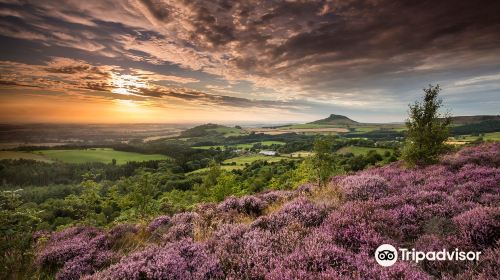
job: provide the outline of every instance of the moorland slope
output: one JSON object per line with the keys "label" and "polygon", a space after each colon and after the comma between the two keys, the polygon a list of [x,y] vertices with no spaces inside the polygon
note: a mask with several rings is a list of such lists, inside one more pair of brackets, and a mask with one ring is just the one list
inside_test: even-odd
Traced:
{"label": "moorland slope", "polygon": [[[35,236],[38,241],[37,265],[43,273],[62,279],[77,279],[84,274],[86,279],[432,279],[436,278],[459,279],[498,279],[500,224],[500,142],[463,149],[457,153],[444,156],[439,164],[417,169],[406,169],[400,162],[347,175],[332,178],[327,187],[318,188],[310,183],[292,191],[273,191],[250,196],[228,198],[220,204],[202,204],[192,212],[179,213],[173,216],[161,216],[148,223],[133,225],[118,225],[108,230],[82,226],[67,229],[52,234],[40,233]],[[465,251],[482,251],[479,262],[452,261],[415,263],[400,261],[388,268],[377,265],[373,256],[375,249],[382,243],[425,251],[460,248]]]}

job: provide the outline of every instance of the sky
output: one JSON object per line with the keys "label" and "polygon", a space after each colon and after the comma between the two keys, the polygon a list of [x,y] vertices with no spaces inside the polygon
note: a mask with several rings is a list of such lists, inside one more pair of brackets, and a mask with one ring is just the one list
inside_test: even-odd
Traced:
{"label": "sky", "polygon": [[222,122],[226,123],[251,122],[270,123],[311,121],[333,114],[342,114],[361,122],[398,122],[406,119],[408,105],[422,96],[422,89],[430,84],[441,84],[444,105],[454,115],[500,114],[500,1],[352,0],[316,1],[144,0],[50,0],[0,0],[0,123],[184,123]]}

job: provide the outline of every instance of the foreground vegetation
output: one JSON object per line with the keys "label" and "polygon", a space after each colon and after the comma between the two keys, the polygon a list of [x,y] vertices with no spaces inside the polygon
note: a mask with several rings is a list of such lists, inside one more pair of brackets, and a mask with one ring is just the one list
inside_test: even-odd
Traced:
{"label": "foreground vegetation", "polygon": [[[159,216],[149,222],[118,224],[106,229],[84,226],[73,227],[55,233],[37,232],[35,256],[37,270],[33,272],[38,277],[55,277],[59,279],[75,279],[87,274],[87,279],[243,279],[263,277],[267,279],[430,279],[435,278],[476,279],[495,279],[500,251],[496,247],[499,241],[500,214],[498,184],[500,161],[500,143],[471,148],[446,156],[437,165],[416,169],[405,169],[398,163],[345,176],[335,177],[322,187],[306,184],[294,191],[271,191],[249,196],[227,198],[220,203],[203,203],[189,212]],[[372,257],[375,249],[383,243],[426,250],[458,248],[483,252],[479,262],[422,262],[418,265],[408,262],[398,262],[388,269],[379,266]],[[30,213],[17,208],[17,213],[22,213],[28,226]],[[87,199],[95,198],[96,194],[87,193]],[[87,182],[87,191],[94,186]]]}

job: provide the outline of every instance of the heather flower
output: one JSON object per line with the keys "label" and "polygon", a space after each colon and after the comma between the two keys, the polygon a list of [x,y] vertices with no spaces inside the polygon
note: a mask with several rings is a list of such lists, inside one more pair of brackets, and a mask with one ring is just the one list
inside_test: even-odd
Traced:
{"label": "heather flower", "polygon": [[239,207],[239,202],[238,198],[234,196],[231,196],[227,198],[217,206],[217,210],[221,211],[222,212],[227,212],[238,209]]}
{"label": "heather flower", "polygon": [[464,205],[460,205],[454,198],[443,192],[433,191],[420,191],[410,196],[411,197],[409,201],[415,208],[418,213],[419,220],[420,219],[426,220],[436,216],[443,217],[452,217],[462,209]]}
{"label": "heather flower", "polygon": [[[431,279],[499,279],[500,214],[498,184],[500,177],[498,158],[499,144],[464,149],[455,155],[446,156],[443,163],[423,168],[406,169],[397,163],[360,172],[356,175],[340,176],[332,179],[331,184],[340,187],[347,199],[341,206],[328,208],[319,206],[300,194],[315,187],[307,186],[295,191],[276,191],[241,197],[230,197],[218,205],[208,204],[198,205],[196,212],[179,213],[170,218],[163,216],[154,219],[148,226],[148,230],[158,233],[157,229],[162,228],[163,245],[150,245],[122,258],[120,262],[110,266],[118,257],[109,249],[119,238],[138,229],[130,225],[120,225],[106,233],[102,230],[86,227],[71,228],[51,235],[45,248],[37,254],[38,264],[44,269],[57,271],[56,277],[60,279],[218,279]],[[448,249],[481,250],[483,254],[478,263],[449,261],[433,262],[423,261],[418,265],[408,262],[398,262],[390,267],[382,267],[375,262],[373,255],[376,248],[383,243],[416,248],[423,251]],[[251,223],[237,223],[242,215],[260,216]],[[277,208],[269,209],[270,214],[263,215],[265,209],[273,202]],[[193,242],[196,227],[196,237],[203,236],[203,242]]]}
{"label": "heather flower", "polygon": [[56,278],[62,280],[78,279],[83,275],[92,273],[110,264],[115,256],[110,250],[110,243],[107,236],[102,230],[86,227],[77,227],[75,228],[70,228],[54,234],[49,240],[47,246],[37,255],[37,262],[40,267],[49,271],[54,270],[58,270]]}
{"label": "heather flower", "polygon": [[169,226],[171,222],[171,218],[169,216],[163,215],[165,216],[160,216],[154,219],[148,224],[147,229],[150,232],[152,232],[156,230],[161,227],[165,227]]}
{"label": "heather flower", "polygon": [[179,213],[174,215],[171,220],[171,222],[173,225],[185,223],[193,223],[198,217],[199,219],[199,214],[198,214],[194,212],[182,212],[184,213]]}
{"label": "heather flower", "polygon": [[[424,271],[433,276],[440,278],[444,276],[448,276],[450,277],[454,275],[459,271],[464,269],[466,263],[462,261],[452,261],[448,260],[438,261],[431,261],[423,260],[420,264]],[[453,246],[457,244],[449,244],[450,242],[445,239],[435,235],[423,235],[419,237],[414,246],[416,250],[427,252],[430,251],[440,251],[444,249],[450,250],[454,250],[455,248],[459,248],[463,250],[467,248]]]}
{"label": "heather flower", "polygon": [[302,194],[309,194],[313,192],[317,187],[316,185],[311,183],[307,183],[300,186],[296,189],[297,193]]}
{"label": "heather flower", "polygon": [[35,242],[41,239],[44,239],[50,237],[50,232],[43,230],[38,230],[40,231],[35,231],[32,235],[32,237]]}
{"label": "heather flower", "polygon": [[377,199],[383,197],[387,192],[388,186],[386,180],[379,176],[375,175],[367,175],[363,174],[361,175],[357,175],[349,176],[343,179],[340,183],[340,187],[342,191],[348,200],[358,200]]}
{"label": "heather flower", "polygon": [[465,280],[470,279],[485,280],[496,279],[500,279],[500,271],[499,267],[500,261],[500,247],[496,246],[483,252],[477,263],[468,264],[469,266],[467,270],[461,274],[456,277],[456,279]]}
{"label": "heather flower", "polygon": [[375,279],[379,280],[392,279],[419,280],[429,280],[434,279],[423,271],[416,266],[416,265],[404,262],[397,262],[392,266],[387,268],[379,266],[378,264],[366,265],[366,258],[364,258],[358,261],[360,270],[362,271],[361,274],[363,275],[362,279]]}
{"label": "heather flower", "polygon": [[172,241],[179,240],[185,238],[193,238],[194,232],[194,227],[196,220],[198,220],[200,216],[194,212],[186,212],[180,213],[174,215],[171,220],[171,225],[167,232],[162,237],[167,241]]}
{"label": "heather flower", "polygon": [[107,279],[125,279],[129,280],[136,279],[171,279],[175,280],[204,279],[223,279],[224,275],[219,262],[216,257],[208,253],[204,245],[194,243],[190,240],[184,239],[177,242],[169,243],[162,247],[154,246],[126,257],[119,262],[98,275],[98,278]]}
{"label": "heather flower", "polygon": [[295,192],[291,191],[278,190],[276,191],[272,191],[261,193],[256,196],[260,198],[267,203],[272,203],[279,202],[290,199],[295,195]]}
{"label": "heather flower", "polygon": [[307,229],[299,227],[287,228],[274,232],[258,229],[252,229],[247,226],[241,225],[225,225],[214,234],[214,238],[209,243],[209,247],[215,252],[221,263],[228,279],[260,279],[275,266],[277,262],[285,256],[291,253],[307,233]]}
{"label": "heather flower", "polygon": [[324,218],[326,213],[325,210],[320,208],[305,198],[302,197],[294,200],[284,205],[279,211],[268,216],[258,218],[253,224],[253,226],[273,231],[275,231],[289,224],[294,223],[300,224],[306,227],[318,226]]}
{"label": "heather flower", "polygon": [[457,226],[460,232],[460,235],[471,243],[479,248],[484,248],[493,245],[496,241],[500,239],[500,207],[478,207],[457,216],[453,219]]}
{"label": "heather flower", "polygon": [[115,254],[113,252],[105,250],[101,251],[97,247],[97,250],[87,253],[81,256],[76,257],[70,261],[66,262],[62,269],[55,275],[58,280],[74,280],[80,279],[81,276],[91,274],[97,271],[102,268],[109,266],[114,258],[115,258]]}
{"label": "heather flower", "polygon": [[267,203],[260,199],[260,198],[253,196],[244,196],[239,199],[239,203],[240,211],[250,215],[260,215],[263,210],[267,207]]}
{"label": "heather flower", "polygon": [[88,250],[88,243],[96,236],[100,237],[103,232],[94,228],[77,227],[69,228],[59,232],[54,233],[50,238],[47,245],[37,256],[37,262],[39,266],[46,267],[58,267],[63,265],[67,261],[79,255],[81,255]]}
{"label": "heather flower", "polygon": [[326,244],[314,242],[310,242],[298,248],[278,265],[273,271],[266,275],[266,279],[325,279],[326,274],[335,277],[332,279],[352,278],[357,270],[353,254],[333,244]]}
{"label": "heather flower", "polygon": [[121,224],[114,227],[109,231],[109,235],[108,239],[112,241],[122,238],[127,235],[130,234],[135,234],[138,232],[138,228],[134,225],[130,224]]}
{"label": "heather flower", "polygon": [[237,213],[242,213],[250,215],[254,215],[257,216],[261,214],[263,210],[267,207],[267,203],[258,197],[254,196],[244,196],[239,198],[232,196],[223,201],[222,203],[217,206],[217,209],[222,212],[231,212],[233,211]]}
{"label": "heather flower", "polygon": [[500,143],[496,142],[495,143],[487,144],[474,147],[467,148],[460,151],[454,154],[445,156],[443,159],[443,163],[449,165],[454,168],[457,168],[464,165],[468,163],[472,163],[485,166],[500,167]]}

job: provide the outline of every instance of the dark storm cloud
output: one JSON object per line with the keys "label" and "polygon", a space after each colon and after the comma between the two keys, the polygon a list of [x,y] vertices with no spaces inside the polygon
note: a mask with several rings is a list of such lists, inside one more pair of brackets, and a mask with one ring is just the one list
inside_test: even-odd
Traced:
{"label": "dark storm cloud", "polygon": [[[279,24],[294,32],[289,36],[283,36],[283,41],[277,44],[270,42],[253,46],[262,55],[254,56],[241,49],[238,56],[234,58],[235,65],[249,72],[266,76],[275,74],[296,77],[297,69],[301,67],[314,68],[307,72],[301,74],[308,78],[322,79],[338,75],[335,70],[346,73],[353,77],[369,74],[389,73],[417,67],[425,57],[438,54],[468,51],[479,55],[483,52],[490,50],[498,51],[500,47],[500,18],[497,12],[500,8],[499,1],[346,1],[334,2],[281,2],[260,18],[260,32],[255,34],[243,32],[236,35],[242,46],[248,46],[253,38],[260,37],[267,33],[273,34],[273,38],[281,36],[272,32]],[[252,15],[252,11],[245,13]],[[280,64],[287,65],[280,68]],[[248,20],[249,16],[241,21]]]}
{"label": "dark storm cloud", "polygon": [[[457,79],[467,76],[483,75],[488,71],[498,71],[500,44],[500,18],[497,14],[500,4],[496,1],[399,1],[375,0],[368,1],[175,1],[175,5],[165,1],[178,23],[176,31],[182,30],[183,38],[197,50],[207,52],[209,56],[222,58],[222,65],[208,65],[203,68],[211,73],[218,73],[216,68],[227,67],[228,78],[248,80],[260,86],[262,79],[273,80],[263,85],[278,88],[284,84],[297,86],[289,94],[310,98],[321,97],[327,99],[333,96],[349,99],[355,94],[362,98],[362,91],[372,94],[376,91],[393,99],[405,99],[404,92],[411,89],[418,83],[418,89],[429,82]],[[485,57],[493,58],[484,62]],[[469,64],[469,69],[462,68]]]}
{"label": "dark storm cloud", "polygon": [[162,1],[154,0],[140,0],[141,3],[145,6],[149,13],[151,13],[157,20],[162,21],[167,21],[167,20],[169,16],[169,12],[168,8],[163,5]]}

